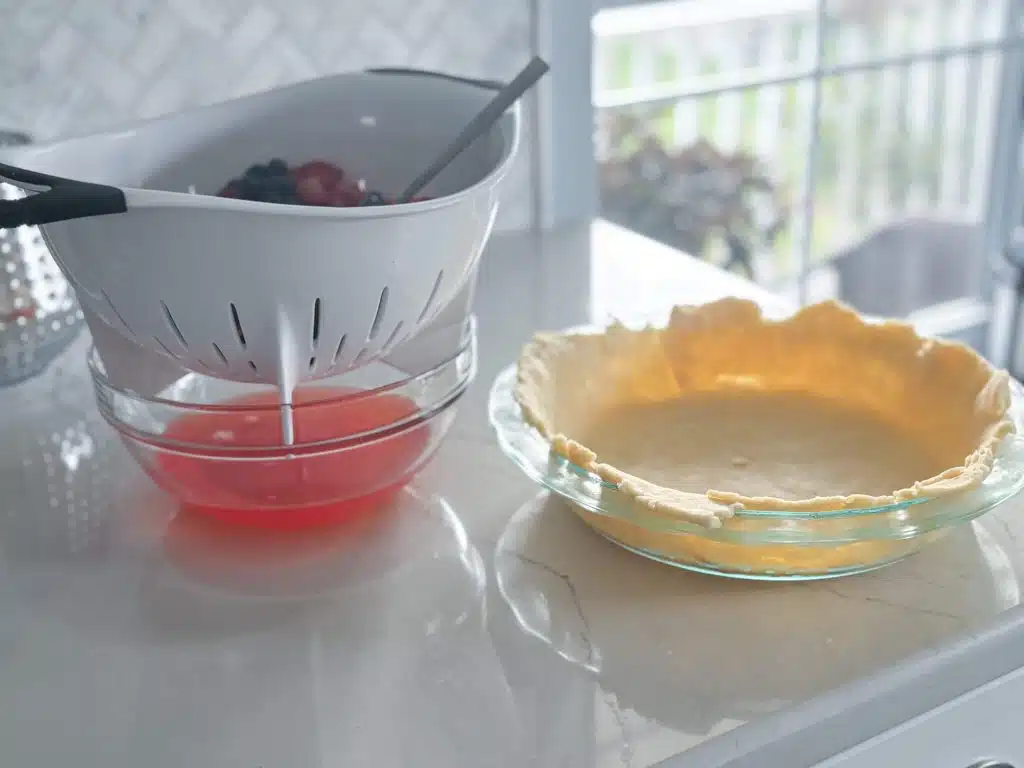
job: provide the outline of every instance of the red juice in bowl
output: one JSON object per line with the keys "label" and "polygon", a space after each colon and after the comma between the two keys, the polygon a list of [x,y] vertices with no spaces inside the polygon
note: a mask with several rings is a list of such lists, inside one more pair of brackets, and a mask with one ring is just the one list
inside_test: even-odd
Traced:
{"label": "red juice in bowl", "polygon": [[[186,445],[217,447],[204,453],[166,452],[159,454],[154,478],[183,500],[185,508],[226,522],[289,527],[336,522],[389,502],[419,468],[430,441],[430,424],[422,422],[379,435],[356,436],[379,429],[385,429],[416,415],[420,410],[416,403],[403,396],[384,393],[360,397],[361,391],[344,388],[313,387],[295,391],[293,414],[296,446],[283,448],[277,394],[269,392],[241,396],[220,404],[225,410],[192,413],[171,421],[162,437]],[[354,438],[342,448],[330,445],[347,437]],[[318,448],[309,444],[322,442],[329,444]]]}

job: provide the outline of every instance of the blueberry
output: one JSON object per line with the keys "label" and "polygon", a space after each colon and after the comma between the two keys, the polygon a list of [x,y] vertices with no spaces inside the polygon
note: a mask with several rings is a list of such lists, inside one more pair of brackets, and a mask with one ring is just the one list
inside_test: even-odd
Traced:
{"label": "blueberry", "polygon": [[374,206],[385,205],[388,203],[380,192],[373,191],[368,193],[367,193],[362,202],[362,205],[367,206]]}
{"label": "blueberry", "polygon": [[253,201],[265,201],[267,196],[267,191],[263,185],[259,183],[253,183],[250,179],[245,185],[243,191],[243,195],[246,200]]}
{"label": "blueberry", "polygon": [[295,180],[286,175],[280,176],[273,176],[265,180],[262,185],[267,191],[286,198],[291,198],[296,196],[297,190]]}
{"label": "blueberry", "polygon": [[260,182],[249,176],[244,176],[240,179],[238,179],[233,182],[236,186],[238,196],[242,199],[249,200],[254,199],[253,195],[257,194],[261,186]]}
{"label": "blueberry", "polygon": [[259,164],[254,164],[245,171],[244,178],[252,180],[262,180],[271,175],[267,167]]}
{"label": "blueberry", "polygon": [[287,164],[281,158],[272,158],[266,166],[271,176],[281,176],[286,174],[288,170]]}

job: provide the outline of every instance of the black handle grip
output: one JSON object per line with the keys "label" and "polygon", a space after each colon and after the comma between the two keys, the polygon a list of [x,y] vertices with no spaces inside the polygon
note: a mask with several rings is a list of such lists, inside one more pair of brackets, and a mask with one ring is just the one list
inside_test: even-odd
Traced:
{"label": "black handle grip", "polygon": [[415,68],[391,67],[370,68],[365,71],[372,74],[417,76],[430,77],[491,90],[500,90],[506,83],[495,80],[465,77],[437,71],[419,69]]}
{"label": "black handle grip", "polygon": [[46,191],[15,200],[0,201],[0,228],[11,228],[27,225],[35,225],[126,212],[127,202],[123,191],[116,187],[73,180],[19,168],[0,163],[0,181],[6,180],[35,187],[49,187]]}

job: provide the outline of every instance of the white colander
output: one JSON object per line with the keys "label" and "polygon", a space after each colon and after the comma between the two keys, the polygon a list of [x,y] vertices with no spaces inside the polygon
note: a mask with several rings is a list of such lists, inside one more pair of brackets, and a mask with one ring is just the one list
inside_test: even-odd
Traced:
{"label": "white colander", "polygon": [[384,193],[397,192],[424,168],[490,99],[498,84],[405,71],[341,74],[150,121],[103,134],[43,145],[0,149],[0,176],[26,187],[48,191],[0,207],[0,225],[39,224],[61,268],[73,283],[110,375],[163,380],[160,371],[190,369],[234,380],[278,385],[287,404],[296,382],[334,374],[385,355],[419,332],[463,289],[491,232],[498,205],[498,188],[517,152],[519,112],[513,108],[490,131],[464,152],[424,191],[436,199],[407,205],[351,208],[323,208],[249,202],[212,195],[251,164],[279,157],[291,165],[325,158]]}

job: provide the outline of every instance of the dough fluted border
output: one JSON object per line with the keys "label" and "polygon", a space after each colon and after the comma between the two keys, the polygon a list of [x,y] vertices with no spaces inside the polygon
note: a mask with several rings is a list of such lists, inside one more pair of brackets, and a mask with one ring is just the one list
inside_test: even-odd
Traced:
{"label": "dough fluted border", "polygon": [[[611,484],[643,510],[716,528],[739,510],[818,512],[874,507],[964,492],[979,486],[991,472],[999,444],[1014,428],[1010,415],[1010,378],[963,344],[920,337],[910,325],[894,321],[868,322],[841,303],[830,301],[809,306],[782,320],[766,320],[756,302],[731,298],[703,305],[674,307],[666,327],[633,330],[615,323],[602,333],[539,333],[523,348],[518,362],[514,396],[526,421],[550,443],[551,451]],[[572,435],[588,412],[627,402],[658,402],[725,387],[795,390],[818,396],[844,399],[902,422],[901,427],[920,431],[922,440],[971,442],[960,463],[885,495],[856,494],[795,499],[745,495],[729,489],[709,489],[703,494],[663,487],[601,461],[600,456]]]}

